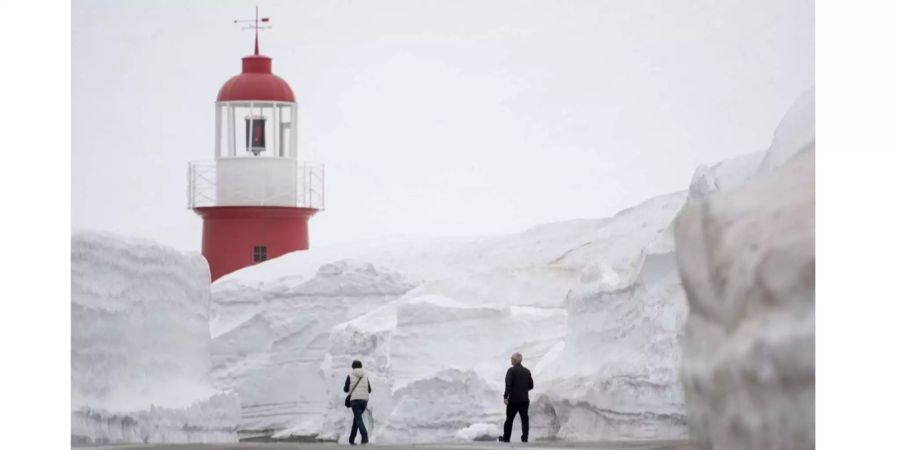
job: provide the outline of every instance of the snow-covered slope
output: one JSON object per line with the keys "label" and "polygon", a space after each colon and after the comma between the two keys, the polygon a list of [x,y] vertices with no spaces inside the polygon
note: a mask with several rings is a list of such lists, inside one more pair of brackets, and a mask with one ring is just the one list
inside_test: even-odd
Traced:
{"label": "snow-covered slope", "polygon": [[75,443],[147,442],[223,442],[235,440],[239,406],[236,396],[222,393],[213,388],[208,378],[210,338],[208,325],[209,291],[209,272],[205,261],[198,255],[187,255],[149,242],[131,240],[107,233],[79,232],[72,236],[72,436]]}
{"label": "snow-covered slope", "polygon": [[778,128],[773,143],[754,176],[728,191],[706,193],[706,198],[687,207],[677,220],[677,255],[690,307],[684,351],[684,378],[691,435],[701,449],[814,449],[815,443],[815,151],[814,90],[798,99]]}
{"label": "snow-covered slope", "polygon": [[467,439],[498,431],[503,418],[502,383],[510,352],[521,351],[537,377],[532,409],[533,437],[579,439],[685,436],[678,366],[677,334],[686,311],[676,274],[668,228],[686,198],[685,192],[656,198],[607,219],[580,220],[544,225],[514,235],[436,240],[401,240],[375,245],[333,247],[294,253],[232,274],[213,284],[214,371],[221,387],[234,387],[242,394],[244,430],[279,430],[277,436],[301,435],[344,440],[349,430],[340,387],[352,359],[361,359],[372,377],[373,393],[370,404],[375,438],[383,441],[426,441]]}

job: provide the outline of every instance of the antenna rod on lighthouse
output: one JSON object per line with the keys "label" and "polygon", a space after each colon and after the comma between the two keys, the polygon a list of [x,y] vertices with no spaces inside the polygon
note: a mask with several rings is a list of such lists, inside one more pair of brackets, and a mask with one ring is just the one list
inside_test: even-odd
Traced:
{"label": "antenna rod on lighthouse", "polygon": [[258,35],[259,27],[258,4],[255,8],[255,38],[254,55],[259,55]]}

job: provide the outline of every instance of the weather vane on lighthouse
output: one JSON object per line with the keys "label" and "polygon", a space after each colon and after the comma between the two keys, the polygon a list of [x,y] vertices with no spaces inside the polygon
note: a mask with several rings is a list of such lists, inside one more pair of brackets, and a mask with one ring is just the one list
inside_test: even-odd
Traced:
{"label": "weather vane on lighthouse", "polygon": [[259,56],[258,31],[261,29],[271,29],[271,26],[260,26],[260,22],[266,23],[270,22],[268,17],[260,18],[258,12],[258,6],[255,7],[255,19],[235,19],[234,24],[248,24],[242,27],[242,30],[252,29],[255,30],[255,37],[254,54]]}

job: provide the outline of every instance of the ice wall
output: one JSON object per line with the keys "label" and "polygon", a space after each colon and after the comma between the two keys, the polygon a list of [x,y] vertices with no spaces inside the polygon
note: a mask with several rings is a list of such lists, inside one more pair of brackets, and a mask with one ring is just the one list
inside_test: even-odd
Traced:
{"label": "ice wall", "polygon": [[815,189],[814,92],[809,92],[793,106],[776,132],[772,145],[753,176],[739,186],[727,191],[712,191],[685,209],[677,221],[676,236],[678,260],[691,311],[686,325],[683,377],[685,385],[690,433],[701,449],[784,449],[799,450],[815,448]]}
{"label": "ice wall", "polygon": [[207,377],[210,367],[209,300],[209,274],[205,259],[195,254],[188,255],[145,241],[137,241],[106,233],[78,232],[72,236],[72,350],[72,443],[85,444],[128,442],[234,442],[239,407],[236,396],[215,390]]}

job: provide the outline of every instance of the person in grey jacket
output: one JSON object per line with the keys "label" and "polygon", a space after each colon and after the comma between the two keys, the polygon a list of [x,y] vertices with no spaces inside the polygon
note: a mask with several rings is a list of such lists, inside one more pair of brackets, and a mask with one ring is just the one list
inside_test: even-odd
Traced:
{"label": "person in grey jacket", "polygon": [[344,392],[350,394],[350,405],[353,415],[353,419],[349,441],[351,445],[355,445],[355,440],[358,430],[361,436],[361,444],[368,444],[368,433],[363,420],[362,415],[366,409],[371,389],[371,385],[366,374],[362,368],[362,363],[356,359],[351,364],[352,370],[351,374],[347,376],[344,387]]}

